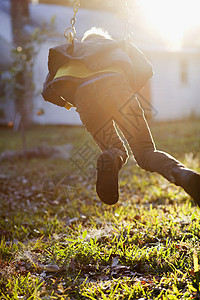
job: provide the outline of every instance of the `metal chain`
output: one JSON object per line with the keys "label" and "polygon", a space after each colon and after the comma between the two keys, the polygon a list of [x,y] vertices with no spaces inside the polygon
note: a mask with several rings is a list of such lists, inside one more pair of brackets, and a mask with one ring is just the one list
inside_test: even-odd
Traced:
{"label": "metal chain", "polygon": [[124,11],[125,15],[125,19],[124,34],[125,37],[129,37],[131,39],[133,35],[133,33],[131,27],[132,27],[131,24],[130,20],[131,16],[130,2],[129,0],[125,0],[125,9]]}
{"label": "metal chain", "polygon": [[76,0],[74,4],[73,10],[74,14],[72,18],[71,19],[70,24],[71,22],[71,26],[66,29],[64,33],[64,37],[66,38],[68,42],[72,44],[74,39],[76,35],[75,25],[76,21],[76,15],[79,9],[80,4],[80,0]]}
{"label": "metal chain", "polygon": [[129,44],[131,36],[130,29],[130,11],[129,7],[128,0],[126,0],[125,3],[125,19],[126,17],[124,29],[125,45],[127,53],[129,53]]}
{"label": "metal chain", "polygon": [[130,11],[128,3],[128,0],[126,0],[125,3],[125,7],[124,11],[125,15],[125,21],[124,32],[124,36],[127,36],[129,33],[130,21],[129,23],[130,15]]}

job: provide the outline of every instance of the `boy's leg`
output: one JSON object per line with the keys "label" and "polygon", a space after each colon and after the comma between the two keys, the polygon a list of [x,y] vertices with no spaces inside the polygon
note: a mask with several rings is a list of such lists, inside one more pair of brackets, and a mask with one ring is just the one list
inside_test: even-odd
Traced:
{"label": "boy's leg", "polygon": [[[99,198],[105,203],[111,205],[117,202],[119,197],[118,184],[118,174],[123,164],[125,164],[128,157],[128,152],[122,140],[119,135],[114,123],[113,118],[109,110],[106,109],[99,100],[97,94],[97,86],[90,84],[79,89],[76,94],[76,103],[77,111],[83,124],[101,150],[102,152],[97,161],[97,177],[96,188]],[[102,92],[100,93],[102,97],[103,98]]]}
{"label": "boy's leg", "polygon": [[[135,158],[138,165],[147,171],[156,172],[160,174],[166,178],[166,179],[175,184],[182,187],[194,200],[200,207],[200,175],[191,170],[187,168],[180,162],[170,155],[164,152],[156,150],[151,134],[149,127],[145,118],[143,110],[140,105],[138,101],[136,96],[132,95],[128,89],[124,94],[126,101],[120,101],[115,117],[130,146]],[[121,100],[123,99],[121,96]]]}

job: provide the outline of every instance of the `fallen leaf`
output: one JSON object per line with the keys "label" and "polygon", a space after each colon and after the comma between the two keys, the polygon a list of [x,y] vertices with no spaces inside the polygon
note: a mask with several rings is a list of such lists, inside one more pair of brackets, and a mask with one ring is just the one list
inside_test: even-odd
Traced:
{"label": "fallen leaf", "polygon": [[118,265],[119,261],[117,257],[114,257],[112,261],[112,265],[110,266],[115,267]]}
{"label": "fallen leaf", "polygon": [[48,265],[44,266],[43,264],[43,267],[44,271],[49,272],[57,272],[61,270],[57,265]]}

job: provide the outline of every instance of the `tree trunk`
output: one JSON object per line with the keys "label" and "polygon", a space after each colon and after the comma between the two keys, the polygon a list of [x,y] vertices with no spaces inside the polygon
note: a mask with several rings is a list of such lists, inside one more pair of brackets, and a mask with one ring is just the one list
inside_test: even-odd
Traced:
{"label": "tree trunk", "polygon": [[24,30],[24,26],[28,23],[29,19],[29,7],[28,0],[11,0],[11,10],[12,26],[13,40],[16,46],[17,45],[21,44],[26,41],[25,40],[26,35]]}
{"label": "tree trunk", "polygon": [[[32,106],[32,92],[31,94],[32,79],[30,76],[30,70],[28,69],[28,64],[26,64],[22,60],[22,69],[15,77],[15,82],[16,84],[14,92],[15,92],[15,100],[16,114],[20,115],[20,122],[19,127],[21,134],[22,140],[22,144],[25,151],[26,145],[26,140],[25,129],[28,125],[31,117],[31,113],[30,109]],[[13,41],[16,48],[20,47],[24,49],[28,40],[28,35],[25,30],[25,26],[29,21],[29,5],[28,0],[11,0],[10,13],[11,13]],[[23,87],[23,89],[17,87]],[[25,64],[27,67],[24,67]]]}

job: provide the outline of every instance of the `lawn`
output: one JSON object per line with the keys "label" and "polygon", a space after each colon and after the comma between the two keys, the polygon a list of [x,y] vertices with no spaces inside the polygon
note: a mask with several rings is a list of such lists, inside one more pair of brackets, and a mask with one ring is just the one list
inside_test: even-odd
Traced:
{"label": "lawn", "polygon": [[[200,259],[200,218],[199,209],[182,189],[168,182],[157,174],[146,172],[137,167],[132,157],[120,172],[120,201],[114,206],[107,206],[100,202],[95,192],[95,162],[99,151],[89,135],[82,127],[52,126],[33,126],[27,130],[27,144],[29,149],[36,149],[33,154],[30,150],[26,156],[22,156],[20,134],[9,128],[0,128],[0,153],[5,153],[1,156],[0,167],[0,189],[1,193],[0,210],[0,300],[17,299],[161,299],[199,299],[200,278],[198,263]],[[152,132],[158,149],[167,151],[188,166],[200,172],[200,120],[189,120],[182,122],[151,124]]]}

